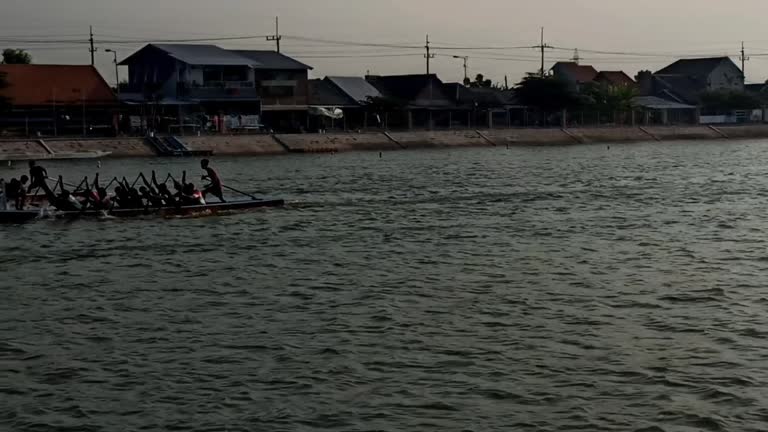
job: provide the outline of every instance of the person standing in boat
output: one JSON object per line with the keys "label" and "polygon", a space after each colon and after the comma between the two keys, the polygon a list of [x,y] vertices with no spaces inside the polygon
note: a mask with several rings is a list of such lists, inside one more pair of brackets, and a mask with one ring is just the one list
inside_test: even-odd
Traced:
{"label": "person standing in boat", "polygon": [[47,184],[48,175],[47,171],[43,166],[37,165],[35,161],[31,160],[29,163],[29,173],[30,183],[26,193],[31,193],[33,189],[39,188],[43,189],[47,196],[52,196],[53,194],[51,190]]}
{"label": "person standing in boat", "polygon": [[226,202],[223,196],[223,184],[218,174],[210,165],[210,161],[204,158],[201,162],[201,168],[205,170],[206,174],[201,178],[204,180],[208,180],[210,183],[203,188],[202,194],[204,199],[209,194],[213,195],[222,202]]}

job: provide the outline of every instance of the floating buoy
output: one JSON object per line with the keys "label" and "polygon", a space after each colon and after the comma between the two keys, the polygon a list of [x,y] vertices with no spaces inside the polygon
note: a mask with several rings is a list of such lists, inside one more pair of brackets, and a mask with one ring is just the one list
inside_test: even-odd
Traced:
{"label": "floating buoy", "polygon": [[383,157],[382,152],[379,152],[379,158],[382,158]]}

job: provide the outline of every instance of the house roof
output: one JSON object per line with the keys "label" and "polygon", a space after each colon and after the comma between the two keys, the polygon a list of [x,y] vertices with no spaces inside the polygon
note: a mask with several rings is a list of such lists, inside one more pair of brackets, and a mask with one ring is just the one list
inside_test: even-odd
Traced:
{"label": "house roof", "polygon": [[381,92],[362,77],[349,77],[329,76],[325,79],[334,85],[351,99],[359,103],[367,103],[368,99],[374,97],[381,97]]}
{"label": "house roof", "polygon": [[357,102],[353,100],[341,91],[329,81],[321,79],[314,79],[309,81],[310,97],[309,95],[310,105],[315,106],[336,107],[359,106]]}
{"label": "house roof", "polygon": [[556,73],[564,73],[572,81],[580,83],[585,83],[592,82],[598,74],[597,70],[593,67],[589,65],[580,65],[574,62],[557,62],[553,67]]}
{"label": "house roof", "polygon": [[623,71],[600,71],[594,79],[596,81],[618,86],[631,86],[636,85],[636,82]]}
{"label": "house roof", "polygon": [[11,103],[15,105],[26,106],[57,104],[92,104],[106,105],[116,103],[117,99],[111,88],[95,68],[89,65],[38,65],[0,65],[0,73],[5,74],[9,87],[0,90],[0,95],[11,99]]}
{"label": "house roof", "polygon": [[653,96],[639,96],[632,99],[632,104],[637,107],[641,107],[651,109],[696,109],[696,106],[676,102]]}
{"label": "house roof", "polygon": [[268,69],[291,70],[312,70],[313,68],[281,53],[273,51],[259,50],[234,50],[229,52],[231,52],[251,60],[254,69]]}
{"label": "house roof", "polygon": [[[366,77],[369,83],[378,89],[382,95],[399,100],[404,102],[422,106],[447,105],[451,104],[450,99],[446,98],[442,90],[443,84],[435,74],[426,75],[424,74],[408,75],[370,76]],[[429,85],[433,85],[433,98],[430,100],[418,100],[420,95]]]}
{"label": "house roof", "polygon": [[724,62],[730,62],[733,66],[738,68],[729,57],[725,56],[721,57],[704,58],[688,59],[681,59],[676,61],[670,65],[656,72],[656,74],[665,75],[683,75],[704,77],[709,75],[720,65]]}
{"label": "house roof", "polygon": [[699,102],[700,96],[702,92],[706,91],[707,86],[705,81],[695,79],[686,75],[653,75],[654,82],[653,84],[657,94],[662,93],[680,102],[695,104]]}
{"label": "house roof", "polygon": [[149,44],[121,62],[122,65],[128,64],[132,58],[141,52],[152,47],[159,49],[166,53],[170,56],[184,63],[192,65],[223,66],[253,66],[253,60],[240,55],[235,52],[226,50],[214,45],[188,44]]}

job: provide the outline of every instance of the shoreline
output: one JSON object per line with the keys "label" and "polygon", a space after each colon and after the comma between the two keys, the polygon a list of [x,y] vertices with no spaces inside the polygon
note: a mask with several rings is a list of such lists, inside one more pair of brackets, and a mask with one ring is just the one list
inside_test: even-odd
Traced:
{"label": "shoreline", "polygon": [[[192,152],[210,152],[215,156],[253,156],[298,153],[329,153],[355,151],[390,151],[432,148],[527,146],[596,144],[605,143],[661,142],[685,140],[730,140],[768,138],[768,124],[751,124],[727,126],[650,126],[558,129],[554,128],[538,128],[470,130],[355,132],[320,134],[222,135],[178,137]],[[63,159],[92,158],[97,155],[110,158],[121,157],[161,157],[143,137],[94,138],[70,138],[29,139],[0,139],[0,160]]]}

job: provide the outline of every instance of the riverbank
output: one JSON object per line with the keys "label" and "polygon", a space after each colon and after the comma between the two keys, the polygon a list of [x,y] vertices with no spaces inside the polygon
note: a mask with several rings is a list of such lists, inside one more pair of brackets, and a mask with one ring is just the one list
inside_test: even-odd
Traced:
{"label": "riverbank", "polygon": [[[617,143],[659,141],[768,138],[768,125],[738,125],[734,126],[677,126],[662,127],[658,126],[614,128],[538,129],[514,129],[349,133],[315,134],[238,135],[223,135],[178,137],[192,152],[209,151],[216,155],[229,155],[250,156],[292,153],[310,153],[360,151],[387,151],[426,148],[478,147],[544,145],[567,145],[601,143]],[[142,138],[102,138],[94,139],[59,138],[42,140],[0,140],[0,160],[93,158],[98,157],[144,157],[157,156],[157,151]]]}

